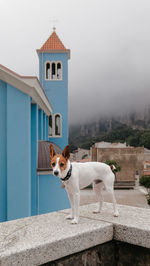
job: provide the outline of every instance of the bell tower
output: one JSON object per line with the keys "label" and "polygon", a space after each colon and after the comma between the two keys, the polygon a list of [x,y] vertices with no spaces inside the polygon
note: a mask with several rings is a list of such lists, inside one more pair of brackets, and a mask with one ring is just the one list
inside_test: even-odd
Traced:
{"label": "bell tower", "polygon": [[37,50],[39,58],[39,79],[42,86],[46,94],[48,99],[52,106],[53,112],[49,119],[49,140],[57,144],[63,149],[68,143],[68,59],[70,59],[70,50],[65,48],[65,47],[59,38],[55,31],[55,28],[53,28],[53,32],[41,48]]}

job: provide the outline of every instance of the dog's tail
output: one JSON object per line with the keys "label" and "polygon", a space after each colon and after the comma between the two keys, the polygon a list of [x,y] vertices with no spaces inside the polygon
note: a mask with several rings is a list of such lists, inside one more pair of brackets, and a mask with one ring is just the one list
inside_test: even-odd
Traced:
{"label": "dog's tail", "polygon": [[110,165],[111,170],[114,171],[116,168],[114,165]]}

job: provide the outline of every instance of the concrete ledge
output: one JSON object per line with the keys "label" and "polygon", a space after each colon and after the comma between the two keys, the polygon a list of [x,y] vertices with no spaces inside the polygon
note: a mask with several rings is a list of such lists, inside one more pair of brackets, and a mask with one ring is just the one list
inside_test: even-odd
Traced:
{"label": "concrete ledge", "polygon": [[[93,214],[93,210],[97,210],[97,204],[99,203],[93,203],[95,204],[85,205],[80,207],[80,215],[87,218],[91,219],[95,219],[101,221],[108,222],[112,224],[113,224],[114,230],[113,239],[121,241],[135,245],[138,245],[143,247],[150,248],[150,209],[141,208],[137,207],[133,207],[125,205],[118,205],[119,209],[119,217],[113,217],[113,208],[111,203],[104,203],[103,209],[101,213],[97,214]],[[64,211],[61,212],[67,212],[68,214],[68,210]]]}
{"label": "concrete ledge", "polygon": [[69,220],[64,219],[69,210],[66,210],[28,218],[2,223],[0,225],[0,265],[40,265],[84,250],[109,241],[113,239],[118,240],[140,246],[150,248],[150,227],[149,223],[150,219],[150,210],[139,208],[119,205],[120,216],[118,218],[113,217],[112,204],[108,203],[105,203],[101,214],[95,214],[91,213],[96,209],[96,204],[85,205],[80,207],[80,220],[78,225],[71,225]]}
{"label": "concrete ledge", "polygon": [[98,222],[100,221],[85,218],[81,218],[79,225],[71,225],[69,220],[64,219],[66,215],[60,212],[58,212],[18,220],[2,223],[0,225],[0,265],[38,265],[64,257],[86,249],[105,242],[112,240],[113,236],[113,225],[106,222]]}

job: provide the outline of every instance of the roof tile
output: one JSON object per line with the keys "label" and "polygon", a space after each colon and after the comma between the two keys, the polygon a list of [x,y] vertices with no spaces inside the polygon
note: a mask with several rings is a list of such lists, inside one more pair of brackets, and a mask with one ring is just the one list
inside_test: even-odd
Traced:
{"label": "roof tile", "polygon": [[63,44],[59,38],[55,31],[50,35],[50,37],[48,39],[43,45],[40,50],[66,50],[65,46]]}

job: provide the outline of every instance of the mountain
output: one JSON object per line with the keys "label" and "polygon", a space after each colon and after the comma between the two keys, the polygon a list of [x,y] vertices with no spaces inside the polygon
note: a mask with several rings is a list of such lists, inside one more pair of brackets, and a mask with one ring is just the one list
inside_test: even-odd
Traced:
{"label": "mountain", "polygon": [[[127,132],[127,136],[125,132],[125,138],[130,137],[130,133],[132,136],[136,132],[142,131],[150,129],[150,105],[147,105],[143,110],[137,111],[138,110],[126,113],[122,115],[118,115],[111,117],[106,116],[108,117],[98,118],[94,120],[96,121],[90,121],[85,123],[81,125],[78,125],[70,126],[69,133],[69,143],[72,150],[76,149],[77,147],[88,148],[95,142],[110,138],[109,133],[111,136],[111,132],[115,133],[114,132],[121,129],[120,133],[124,134],[124,131]],[[121,136],[119,140],[120,142],[121,138]],[[116,138],[115,141],[117,141]],[[124,141],[124,139],[121,140]]]}

